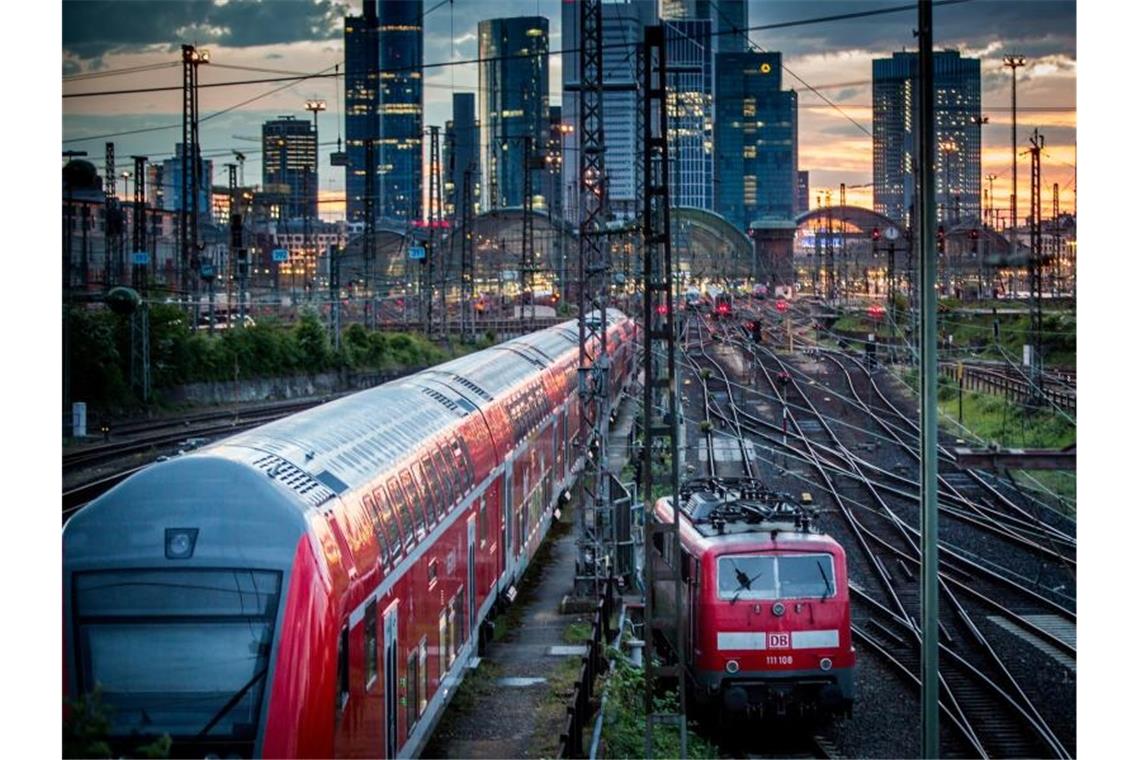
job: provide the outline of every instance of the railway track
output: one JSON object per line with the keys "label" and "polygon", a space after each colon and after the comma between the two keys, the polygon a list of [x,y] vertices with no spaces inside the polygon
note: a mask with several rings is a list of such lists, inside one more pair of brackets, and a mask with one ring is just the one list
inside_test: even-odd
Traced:
{"label": "railway track", "polygon": [[[954,731],[953,754],[1069,757],[1070,749],[1058,739],[978,624],[979,609],[998,616],[1068,652],[1075,658],[1075,646],[1035,623],[1043,615],[1064,618],[1072,612],[946,545],[940,576],[943,611],[942,625],[944,713]],[[810,395],[793,375],[786,387],[802,399],[791,407],[793,433],[785,448],[800,461],[812,465],[843,516],[853,540],[847,546],[858,546],[865,558],[861,564],[876,581],[876,593],[862,592],[858,628],[861,641],[887,654],[889,660],[916,680],[918,645],[918,564],[917,531],[901,517],[905,493],[917,484],[889,484],[887,473],[852,450],[832,429],[833,413],[823,414],[809,396],[824,394],[823,399],[834,404],[835,388],[816,386]],[[723,410],[708,410],[735,426],[740,436],[760,434],[772,445],[786,440],[769,431],[774,426],[743,411],[723,416]],[[774,380],[772,366],[791,376],[790,368],[773,353],[760,348],[758,363],[775,399],[782,393]],[[966,509],[978,506],[947,486],[946,492]],[[730,380],[724,375],[729,403],[736,406]],[[1045,547],[1054,561],[1066,562],[1052,547]],[[702,348],[702,359],[711,360],[709,353]],[[1025,536],[1006,532],[1006,539]],[[895,445],[907,448],[900,438]]]}

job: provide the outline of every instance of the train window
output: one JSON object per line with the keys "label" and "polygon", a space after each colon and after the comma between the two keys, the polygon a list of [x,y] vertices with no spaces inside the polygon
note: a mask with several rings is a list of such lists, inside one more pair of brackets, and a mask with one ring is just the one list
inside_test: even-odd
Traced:
{"label": "train window", "polygon": [[687,551],[686,552],[683,547],[680,552],[680,565],[679,569],[682,583],[688,584],[691,579],[690,568],[691,557]]}
{"label": "train window", "polygon": [[437,518],[437,490],[426,476],[426,474],[420,462],[415,462],[412,466],[412,470],[415,482],[419,485],[419,489],[423,496],[421,503],[423,507],[428,525],[434,524]]}
{"label": "train window", "polygon": [[475,483],[475,477],[471,465],[471,452],[467,450],[467,443],[461,438],[455,440],[453,450],[455,453],[455,459],[458,466],[457,472],[463,474],[463,490],[468,491]]}
{"label": "train window", "polygon": [[479,537],[479,548],[481,549],[485,547],[489,533],[488,514],[486,497],[484,495],[480,501],[478,521]]}
{"label": "train window", "polygon": [[466,599],[466,588],[461,585],[452,604],[456,616],[457,638],[458,643],[457,650],[466,639],[466,621],[464,612],[467,608]]}
{"label": "train window", "polygon": [[370,689],[378,676],[377,627],[377,615],[376,602],[372,601],[366,607],[364,621],[364,640],[366,673],[365,686],[366,690]]}
{"label": "train window", "polygon": [[439,670],[441,682],[448,669],[449,663],[447,657],[448,625],[447,610],[445,609],[440,613],[439,620]]}
{"label": "train window", "polygon": [[407,504],[417,532],[421,533],[425,531],[426,526],[425,515],[424,497],[413,478],[411,473],[407,468],[400,472],[401,483],[408,500]]}
{"label": "train window", "polygon": [[455,615],[456,598],[453,598],[449,604],[446,612],[447,616],[448,639],[447,642],[447,660],[449,668],[454,662],[456,657],[457,643],[457,629]]}
{"label": "train window", "polygon": [[347,624],[342,627],[338,642],[337,677],[337,692],[336,709],[338,718],[342,715],[349,698],[349,661],[348,648],[349,634]]}
{"label": "train window", "polygon": [[401,528],[403,538],[406,544],[414,542],[414,525],[404,492],[399,483],[399,478],[394,477],[389,479],[387,486],[391,504],[393,505],[392,514],[400,516],[398,522]]}
{"label": "train window", "polygon": [[466,476],[466,488],[469,489],[474,485],[474,477],[473,460],[465,440],[462,438],[457,439],[461,452],[461,460],[464,472]]}
{"label": "train window", "polygon": [[433,588],[438,578],[438,560],[433,559],[429,563],[427,569],[428,586],[429,590]]}
{"label": "train window", "polygon": [[406,705],[407,729],[410,735],[413,725],[417,722],[419,715],[418,705],[419,701],[418,689],[419,685],[419,656],[418,649],[413,649],[407,658],[407,688]]}
{"label": "train window", "polygon": [[453,494],[452,489],[452,481],[449,475],[449,469],[446,465],[441,450],[437,448],[432,451],[431,456],[435,471],[440,480],[444,503],[444,510],[448,512],[457,500],[457,494]]}
{"label": "train window", "polygon": [[[210,725],[205,740],[223,743],[251,738],[248,727],[258,725],[265,699],[270,652],[281,589],[281,573],[243,568],[194,569],[183,567],[159,570],[139,569],[75,573],[70,591],[74,614],[78,689],[82,694],[102,683],[104,704],[110,708],[109,733],[122,736],[156,730],[174,735]],[[139,711],[140,703],[163,705],[163,710]]]}
{"label": "train window", "polygon": [[427,659],[428,655],[427,648],[427,638],[426,636],[421,639],[418,650],[418,670],[420,682],[418,690],[419,692],[419,698],[417,707],[418,715],[422,715],[426,709],[428,702],[428,678]]}
{"label": "train window", "polygon": [[718,597],[722,599],[773,599],[778,598],[776,571],[776,559],[774,555],[721,556],[718,561]]}
{"label": "train window", "polygon": [[433,504],[435,508],[437,520],[442,520],[447,511],[447,504],[443,495],[443,490],[438,476],[430,456],[424,456],[421,461],[421,467],[426,477],[426,481],[432,493]]}
{"label": "train window", "polygon": [[391,507],[387,494],[383,488],[377,488],[373,493],[380,521],[380,528],[387,539],[389,550],[393,559],[401,553],[402,547],[399,529],[399,525]]}
{"label": "train window", "polygon": [[363,503],[372,520],[374,533],[375,533],[381,563],[386,563],[388,559],[388,551],[387,540],[382,528],[378,509],[372,496],[365,493],[363,497]]}
{"label": "train window", "polygon": [[795,598],[812,597],[820,599],[836,595],[836,588],[832,556],[827,554],[813,554],[809,555],[781,555],[777,557],[777,574],[780,598]]}

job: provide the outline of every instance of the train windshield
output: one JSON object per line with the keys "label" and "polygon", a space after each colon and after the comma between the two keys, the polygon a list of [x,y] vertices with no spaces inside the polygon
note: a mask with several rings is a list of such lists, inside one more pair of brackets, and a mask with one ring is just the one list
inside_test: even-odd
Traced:
{"label": "train windshield", "polygon": [[836,590],[833,556],[825,553],[813,554],[770,554],[721,556],[718,561],[718,597],[732,601],[737,599],[754,600],[758,599],[825,598],[835,596]]}
{"label": "train windshield", "polygon": [[185,570],[143,570],[79,573],[74,580],[74,600],[81,692],[99,691],[110,710],[111,736],[161,736],[184,737],[203,745],[255,742],[282,579],[279,572],[244,570]]}

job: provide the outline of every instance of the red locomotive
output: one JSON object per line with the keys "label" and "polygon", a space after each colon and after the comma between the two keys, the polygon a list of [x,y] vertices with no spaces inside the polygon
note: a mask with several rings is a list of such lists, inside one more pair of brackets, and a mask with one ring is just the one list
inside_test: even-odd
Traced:
{"label": "red locomotive", "polygon": [[[662,534],[654,534],[655,550],[647,552],[651,561],[667,564],[656,577],[671,577],[674,568],[683,581],[682,616],[690,687],[699,704],[721,713],[767,717],[851,712],[855,658],[850,629],[850,607],[844,549],[832,538],[816,530],[810,510],[764,488],[757,480],[742,478],[702,478],[688,481],[680,490],[681,557],[668,556]],[[673,580],[656,582],[653,605],[663,614],[674,613]],[[674,519],[670,497],[656,501],[654,518],[666,525]],[[674,651],[680,642],[668,640]]]}
{"label": "red locomotive", "polygon": [[[228,438],[210,447],[146,468],[83,509],[65,527],[63,535],[64,697],[99,691],[111,711],[111,747],[128,752],[165,733],[173,738],[173,756],[392,757],[417,754],[477,648],[480,624],[521,575],[545,535],[560,496],[573,480],[578,413],[578,329],[570,321]],[[634,324],[611,310],[607,331],[613,393],[620,391],[631,368]]]}

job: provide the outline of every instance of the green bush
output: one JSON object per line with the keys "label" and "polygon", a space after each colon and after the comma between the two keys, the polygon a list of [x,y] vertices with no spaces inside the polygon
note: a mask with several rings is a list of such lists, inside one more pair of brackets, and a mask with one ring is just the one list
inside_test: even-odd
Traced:
{"label": "green bush", "polygon": [[[172,304],[154,304],[148,307],[152,388],[163,389],[186,383],[228,381],[318,373],[336,369],[368,371],[421,367],[441,362],[457,352],[445,352],[422,335],[370,331],[355,323],[343,331],[340,351],[334,351],[328,330],[314,311],[304,311],[294,325],[286,325],[272,318],[259,318],[256,325],[231,327],[211,333],[205,330],[191,331],[183,308]],[[116,412],[139,404],[129,386],[131,341],[130,317],[118,315],[105,308],[72,307],[64,312],[68,330],[67,354],[72,398],[87,401],[94,413]],[[475,348],[490,346],[494,339],[488,334]]]}
{"label": "green bush", "polygon": [[[606,757],[644,757],[645,745],[645,677],[643,669],[635,668],[619,658],[606,683],[608,699],[603,728],[603,738]],[[679,732],[667,727],[655,728],[652,758],[674,758],[680,756]],[[688,756],[692,758],[715,758],[720,755],[715,744],[694,732],[695,726],[691,721],[688,736]],[[677,691],[673,689],[656,698],[655,711],[660,713],[675,712],[679,709]]]}

